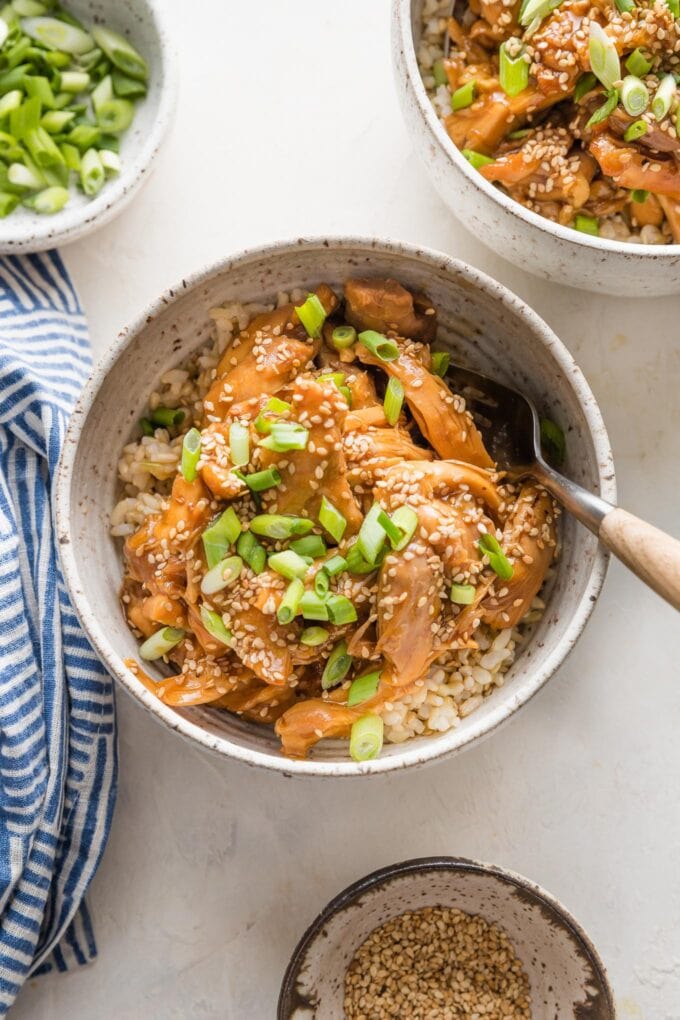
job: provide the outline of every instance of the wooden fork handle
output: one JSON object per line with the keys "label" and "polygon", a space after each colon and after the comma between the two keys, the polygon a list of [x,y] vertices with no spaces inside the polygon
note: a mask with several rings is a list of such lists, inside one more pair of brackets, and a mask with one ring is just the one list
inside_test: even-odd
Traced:
{"label": "wooden fork handle", "polygon": [[600,526],[599,539],[634,573],[676,609],[680,611],[680,542],[651,525],[622,509],[615,508],[605,516]]}

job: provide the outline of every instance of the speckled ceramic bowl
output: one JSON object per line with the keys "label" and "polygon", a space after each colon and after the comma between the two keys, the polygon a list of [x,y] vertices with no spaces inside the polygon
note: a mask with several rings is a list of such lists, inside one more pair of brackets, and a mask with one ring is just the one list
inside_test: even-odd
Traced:
{"label": "speckled ceramic bowl", "polygon": [[124,664],[124,658],[137,656],[137,643],[124,621],[117,598],[122,573],[120,545],[109,537],[108,519],[116,498],[117,460],[160,376],[205,342],[210,332],[208,309],[227,300],[255,301],[274,300],[277,291],[310,286],[319,281],[341,285],[350,275],[390,276],[427,293],[440,314],[440,340],[447,338],[454,356],[525,389],[567,432],[567,471],[579,482],[614,502],[615,488],[610,448],[598,408],[583,376],[558,338],[519,298],[473,268],[440,254],[397,243],[349,238],[285,242],[234,256],[204,270],[164,294],[112,345],[74,412],[64,448],[57,494],[58,527],[64,572],[74,605],[95,648],[119,683],[155,717],[185,737],[219,754],[286,773],[335,776],[371,774],[422,764],[453,753],[494,730],[539,690],[563,661],[587,622],[603,581],[607,556],[590,534],[572,520],[565,520],[562,554],[556,568],[544,617],[529,637],[506,678],[506,683],[455,729],[444,734],[386,746],[378,759],[358,764],[349,759],[346,743],[322,742],[309,761],[289,761],[280,755],[273,731],[211,708],[173,709],[154,697]]}
{"label": "speckled ceramic bowl", "polygon": [[456,908],[504,928],[530,981],[534,1020],[613,1020],[615,1013],[613,996],[602,961],[582,928],[557,900],[529,880],[500,868],[460,858],[443,857],[418,859],[387,867],[355,883],[334,898],[310,926],[296,948],[283,981],[278,1008],[278,1020],[343,1020],[343,984],[346,970],[356,951],[372,930],[404,912],[430,906]]}
{"label": "speckled ceramic bowl", "polygon": [[21,206],[5,219],[0,219],[0,253],[15,253],[45,250],[74,241],[107,223],[120,213],[149,176],[154,161],[172,121],[176,102],[178,71],[175,46],[166,23],[163,0],[67,0],[65,7],[88,27],[96,23],[103,23],[127,36],[148,62],[150,69],[148,97],[138,103],[133,124],[121,138],[121,173],[107,181],[97,196],[89,198],[73,185],[68,203],[62,211],[53,215],[42,215]]}
{"label": "speckled ceramic bowl", "polygon": [[420,35],[423,0],[392,0],[392,53],[398,93],[407,128],[434,184],[443,200],[464,225],[495,252],[511,259],[513,263],[541,277],[589,290],[627,296],[652,296],[680,293],[680,245],[641,245],[618,242],[583,234],[545,219],[514,201],[474,170],[449,138],[432,105],[423,84],[416,57]]}

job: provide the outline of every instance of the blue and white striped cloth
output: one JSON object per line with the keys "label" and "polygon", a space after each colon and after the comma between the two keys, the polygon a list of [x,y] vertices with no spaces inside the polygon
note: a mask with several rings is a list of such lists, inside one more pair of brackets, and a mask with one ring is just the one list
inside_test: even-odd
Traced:
{"label": "blue and white striped cloth", "polygon": [[115,799],[117,768],[113,684],[84,637],[65,591],[57,554],[51,502],[57,464],[69,415],[92,363],[85,319],[61,259],[54,252],[37,255],[0,258],[0,1017],[5,1015],[27,976],[89,962],[97,953],[84,896],[106,844]]}

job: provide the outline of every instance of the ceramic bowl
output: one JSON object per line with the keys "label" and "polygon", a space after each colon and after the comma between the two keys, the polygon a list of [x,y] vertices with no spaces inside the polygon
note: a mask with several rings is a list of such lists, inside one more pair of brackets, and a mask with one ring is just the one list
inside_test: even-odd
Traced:
{"label": "ceramic bowl", "polygon": [[417,62],[423,0],[392,0],[392,50],[397,89],[405,121],[416,150],[423,160],[433,183],[443,200],[466,228],[498,254],[508,258],[516,265],[546,279],[593,291],[628,296],[652,296],[680,293],[680,245],[640,245],[613,241],[584,234],[552,222],[532,212],[510,198],[473,169],[449,138],[426,93]]}
{"label": "ceramic bowl", "polygon": [[582,928],[555,898],[525,878],[495,866],[459,858],[445,857],[413,860],[382,869],[353,884],[332,900],[307,930],[294,951],[283,981],[278,1007],[278,1020],[344,1020],[343,995],[345,972],[359,946],[374,929],[406,911],[433,906],[456,908],[504,928],[528,977],[531,989],[532,1015],[537,1018],[576,1017],[580,1020],[613,1020],[615,1013],[612,993],[602,961]]}
{"label": "ceramic bowl", "polygon": [[172,121],[176,100],[178,70],[174,45],[168,28],[162,0],[125,0],[125,4],[112,0],[68,0],[66,8],[88,27],[96,23],[102,23],[124,34],[147,60],[150,68],[149,90],[146,98],[138,103],[133,124],[121,137],[121,173],[107,181],[96,197],[90,199],[72,184],[69,201],[62,211],[53,215],[42,215],[20,206],[7,218],[0,220],[0,253],[18,253],[44,250],[74,241],[109,222],[122,211],[149,176],[154,161]]}
{"label": "ceramic bowl", "polygon": [[160,377],[206,341],[210,331],[208,309],[228,300],[252,301],[273,300],[277,291],[310,286],[321,280],[340,285],[351,275],[390,276],[427,293],[440,314],[442,342],[446,336],[454,356],[525,389],[566,431],[569,454],[566,470],[578,481],[612,501],[615,485],[608,439],[594,398],[571,356],[550,329],[521,300],[478,271],[447,256],[398,243],[349,238],[285,242],[236,255],[197,273],[166,293],[120,336],[100,365],[73,414],[63,454],[57,495],[59,536],[66,580],[76,609],[96,650],[123,688],[158,719],[192,741],[228,757],[291,774],[348,775],[376,773],[426,763],[457,751],[492,731],[538,691],[566,657],[590,615],[605,574],[606,556],[593,537],[572,520],[564,520],[562,555],[557,566],[544,617],[519,654],[503,686],[456,729],[439,736],[385,747],[379,759],[359,764],[349,760],[346,743],[322,742],[310,761],[290,761],[280,756],[274,732],[211,708],[173,709],[151,695],[123,662],[137,654],[137,642],[125,624],[117,598],[121,580],[121,550],[109,536],[108,519],[116,498],[116,461]]}

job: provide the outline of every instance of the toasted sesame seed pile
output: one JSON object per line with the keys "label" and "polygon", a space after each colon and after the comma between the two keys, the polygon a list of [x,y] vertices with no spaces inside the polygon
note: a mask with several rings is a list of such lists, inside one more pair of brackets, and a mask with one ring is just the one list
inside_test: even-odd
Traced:
{"label": "toasted sesame seed pile", "polygon": [[509,939],[501,927],[457,909],[440,907],[427,907],[400,915],[374,930],[357,951],[346,973],[344,1007],[347,1020],[459,1020],[531,1020],[529,981]]}

